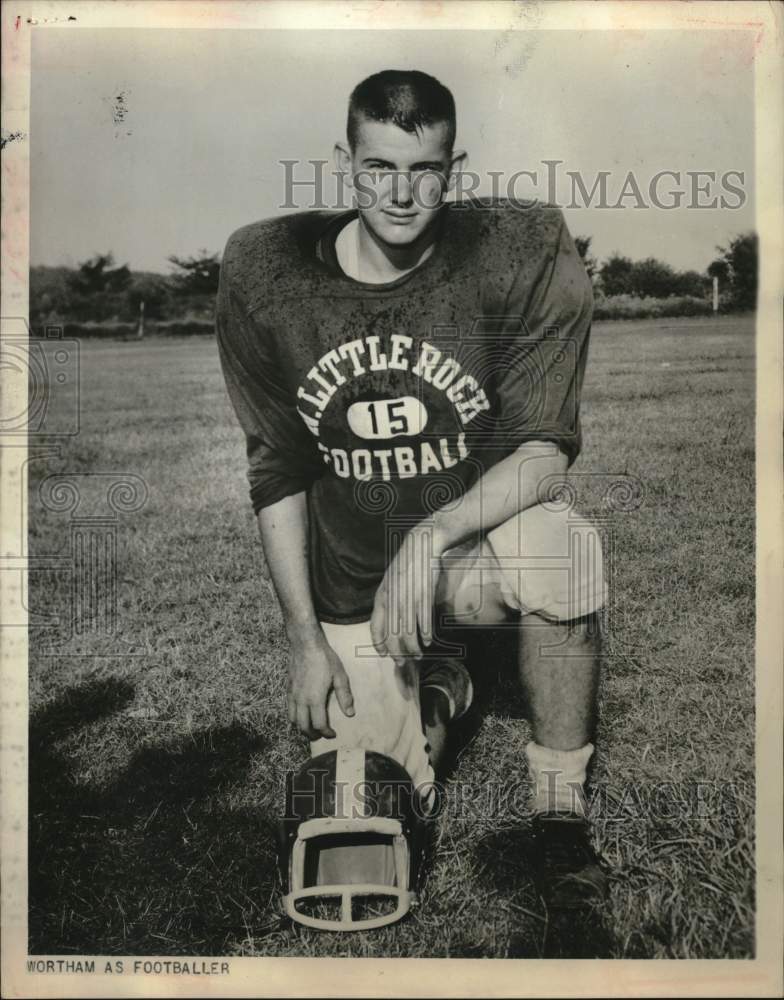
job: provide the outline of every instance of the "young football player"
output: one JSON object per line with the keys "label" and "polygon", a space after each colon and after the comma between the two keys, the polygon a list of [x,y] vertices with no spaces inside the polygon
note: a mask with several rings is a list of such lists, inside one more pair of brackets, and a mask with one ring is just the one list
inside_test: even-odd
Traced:
{"label": "young football player", "polygon": [[456,110],[450,90],[423,72],[387,70],[362,81],[350,96],[346,141],[335,145],[336,165],[354,192],[355,208],[347,211],[306,211],[251,224],[231,235],[223,259],[216,331],[227,388],[246,438],[251,499],[290,641],[288,705],[290,719],[310,738],[313,755],[337,746],[364,747],[393,756],[425,790],[443,753],[446,725],[468,711],[473,687],[454,635],[474,627],[516,629],[520,676],[534,739],[519,750],[532,779],[533,836],[540,853],[533,873],[551,905],[602,898],[607,880],[590,842],[584,783],[593,745],[600,652],[598,616],[605,598],[599,531],[550,494],[580,450],[579,404],[592,312],[591,285],[558,209],[488,199],[446,200],[466,157],[455,148]]}

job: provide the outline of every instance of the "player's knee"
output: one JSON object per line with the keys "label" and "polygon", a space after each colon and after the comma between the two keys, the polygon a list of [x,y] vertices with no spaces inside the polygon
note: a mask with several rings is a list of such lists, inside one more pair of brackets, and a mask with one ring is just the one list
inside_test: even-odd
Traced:
{"label": "player's knee", "polygon": [[589,519],[572,511],[568,510],[552,514],[551,530],[556,537],[554,551],[565,556],[565,571],[557,574],[550,598],[550,614],[561,621],[571,621],[599,611],[606,602],[606,588],[602,536],[598,527]]}
{"label": "player's knee", "polygon": [[500,585],[493,581],[478,581],[472,586],[462,586],[451,603],[444,606],[445,611],[454,625],[476,627],[497,625],[506,620],[509,614],[509,609],[505,601]]}
{"label": "player's knee", "polygon": [[581,618],[600,610],[606,602],[606,586],[601,531],[592,521],[570,509],[558,510],[538,506],[527,510],[516,519],[491,533],[490,538],[506,580],[522,613],[535,613],[547,618],[565,622]]}

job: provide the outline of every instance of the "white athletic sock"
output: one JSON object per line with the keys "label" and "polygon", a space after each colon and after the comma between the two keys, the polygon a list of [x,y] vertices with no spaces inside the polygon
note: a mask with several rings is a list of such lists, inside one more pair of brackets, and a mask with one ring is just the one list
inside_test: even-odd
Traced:
{"label": "white athletic sock", "polygon": [[532,741],[527,744],[525,751],[531,776],[535,784],[532,799],[533,810],[537,813],[557,811],[586,815],[587,803],[584,788],[587,766],[594,749],[591,743],[575,750],[565,751],[543,747]]}

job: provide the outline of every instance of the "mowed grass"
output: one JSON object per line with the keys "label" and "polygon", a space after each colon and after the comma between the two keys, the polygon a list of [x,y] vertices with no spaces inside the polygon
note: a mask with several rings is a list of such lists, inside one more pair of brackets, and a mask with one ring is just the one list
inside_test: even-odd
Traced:
{"label": "mowed grass", "polygon": [[[37,491],[43,477],[57,472],[133,474],[144,478],[150,494],[144,509],[117,519],[117,635],[72,635],[70,574],[60,568],[30,574],[30,611],[60,616],[57,627],[33,627],[30,670],[30,950],[39,953],[209,954],[499,957],[541,954],[547,920],[526,864],[526,825],[516,806],[525,792],[523,748],[530,734],[511,679],[512,652],[504,641],[486,644],[486,669],[494,684],[480,727],[459,758],[440,825],[434,865],[421,905],[406,922],[378,931],[339,937],[290,926],[280,919],[273,830],[287,770],[305,758],[306,746],[288,725],[285,706],[286,640],[245,492],[243,441],[226,398],[212,338],[83,344],[81,358],[81,434],[61,448],[60,457],[30,465],[30,555],[70,555],[69,514],[44,510]],[[612,597],[593,782],[596,841],[613,869],[605,954],[620,957],[750,957],[754,949],[753,741],[754,489],[754,330],[751,318],[596,324],[584,394],[584,451],[573,470],[583,508],[604,519],[612,556]],[[639,481],[639,505],[632,511],[611,510],[604,498],[609,485],[625,476]]]}

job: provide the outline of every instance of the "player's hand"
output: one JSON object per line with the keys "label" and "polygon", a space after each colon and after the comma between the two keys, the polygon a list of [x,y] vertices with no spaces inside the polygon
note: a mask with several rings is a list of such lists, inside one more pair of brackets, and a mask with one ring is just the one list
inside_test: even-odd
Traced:
{"label": "player's hand", "polygon": [[322,737],[334,738],[336,734],[328,723],[326,707],[330,692],[334,689],[337,701],[344,714],[349,717],[354,715],[353,697],[348,676],[340,659],[329,644],[320,629],[315,632],[292,637],[288,681],[288,718],[312,741]]}
{"label": "player's hand", "polygon": [[433,642],[433,615],[435,586],[440,570],[441,548],[430,521],[419,524],[407,533],[395,557],[390,564],[377,591],[370,625],[373,642],[378,654],[391,656],[398,666],[408,658],[421,658],[424,647]]}

